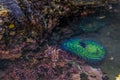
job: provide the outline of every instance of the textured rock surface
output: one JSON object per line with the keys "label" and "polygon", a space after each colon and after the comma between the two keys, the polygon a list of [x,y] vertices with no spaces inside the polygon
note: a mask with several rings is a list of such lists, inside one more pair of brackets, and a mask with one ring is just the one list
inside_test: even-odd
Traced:
{"label": "textured rock surface", "polygon": [[[53,29],[58,25],[61,24],[60,21],[61,20],[66,17],[67,18],[74,15],[75,16],[86,16],[89,14],[94,14],[99,7],[101,7],[106,10],[106,7],[110,5],[108,4],[111,3],[111,4],[117,2],[114,0],[115,1],[108,0],[102,1],[104,0],[94,1],[96,0],[91,1],[77,0],[63,0],[65,1],[59,0],[21,0],[0,0],[1,6],[3,7],[0,7],[0,21],[1,19],[0,26],[0,39],[1,47],[4,43],[6,47],[5,46],[6,51],[12,44],[12,46],[14,45],[15,46],[17,38],[21,39],[20,40],[18,43],[26,42],[31,39],[34,43],[35,40],[36,42],[41,44],[42,43],[46,40],[47,42],[48,37],[50,37],[51,36],[47,34],[51,34]],[[60,37],[55,34],[52,34],[55,36],[54,40],[58,40],[59,38]],[[70,30],[69,30],[64,34],[69,34],[74,32]],[[7,15],[5,15],[1,14],[3,13]],[[17,12],[16,10],[17,8]],[[108,9],[109,11],[109,8]]]}

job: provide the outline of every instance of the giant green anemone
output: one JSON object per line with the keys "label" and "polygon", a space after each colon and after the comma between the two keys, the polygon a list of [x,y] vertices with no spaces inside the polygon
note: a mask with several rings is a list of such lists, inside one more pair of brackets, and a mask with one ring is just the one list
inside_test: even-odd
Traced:
{"label": "giant green anemone", "polygon": [[61,46],[63,50],[64,50],[70,53],[77,55],[82,58],[86,60],[88,62],[93,62],[91,63],[98,62],[104,59],[105,55],[105,48],[104,50],[103,46],[96,42],[91,40],[86,40],[74,39],[70,39],[65,41],[64,41]]}
{"label": "giant green anemone", "polygon": [[85,32],[92,32],[96,31],[101,28],[105,26],[106,22],[105,19],[99,19],[95,17],[85,17],[83,18],[82,18],[78,25],[81,30]]}

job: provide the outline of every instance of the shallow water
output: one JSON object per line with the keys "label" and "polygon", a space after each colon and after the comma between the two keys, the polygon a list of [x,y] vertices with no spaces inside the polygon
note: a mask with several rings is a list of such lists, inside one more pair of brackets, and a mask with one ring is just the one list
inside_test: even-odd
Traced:
{"label": "shallow water", "polygon": [[105,72],[110,79],[111,80],[115,80],[115,78],[119,73],[120,75],[120,9],[118,12],[111,15],[111,13],[108,20],[109,24],[108,24],[103,28],[98,31],[99,32],[93,33],[86,33],[78,36],[76,36],[80,38],[91,39],[95,40],[99,42],[103,45],[105,46],[107,55],[105,59],[101,65],[98,66],[101,67],[103,71],[104,72]]}
{"label": "shallow water", "polygon": [[108,24],[107,24],[102,28],[96,32],[92,33],[87,33],[74,35],[73,37],[77,37],[78,38],[95,40],[96,41],[101,43],[99,44],[101,44],[105,47],[107,55],[105,58],[105,59],[102,64],[101,64],[97,67],[99,67],[103,70],[102,71],[106,73],[106,74],[110,79],[111,80],[115,80],[115,78],[119,73],[120,75],[120,48],[119,50],[120,46],[120,9],[119,11],[120,6],[117,11],[116,9],[116,12],[109,14],[107,15],[109,15],[107,20]]}

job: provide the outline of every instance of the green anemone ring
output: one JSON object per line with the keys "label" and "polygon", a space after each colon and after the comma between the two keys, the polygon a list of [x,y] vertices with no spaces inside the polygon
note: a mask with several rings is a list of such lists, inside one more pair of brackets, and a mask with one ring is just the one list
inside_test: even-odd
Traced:
{"label": "green anemone ring", "polygon": [[105,56],[105,52],[106,54],[104,47],[95,41],[91,40],[86,40],[74,39],[70,39],[65,41],[64,41],[61,46],[63,50],[64,50],[68,52],[76,55],[84,59],[88,62],[97,62],[103,60]]}

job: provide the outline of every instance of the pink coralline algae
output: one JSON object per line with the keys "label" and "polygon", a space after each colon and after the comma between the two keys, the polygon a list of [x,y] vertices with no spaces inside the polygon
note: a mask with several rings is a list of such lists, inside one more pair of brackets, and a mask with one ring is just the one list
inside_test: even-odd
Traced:
{"label": "pink coralline algae", "polygon": [[85,64],[84,61],[83,61],[77,57],[73,55],[69,55],[69,54],[63,51],[56,46],[48,46],[42,51],[34,54],[31,52],[21,57],[22,59],[17,60],[13,62],[9,62],[8,66],[4,71],[4,75],[0,76],[0,80],[83,80],[81,74],[83,73],[87,75],[86,80],[102,80],[102,78],[103,74],[102,74],[101,70],[92,68],[92,67]]}
{"label": "pink coralline algae", "polygon": [[82,72],[86,73],[88,76],[88,80],[102,80],[103,74],[101,70],[96,68],[90,67],[92,66],[85,65],[80,67],[82,67]]}

